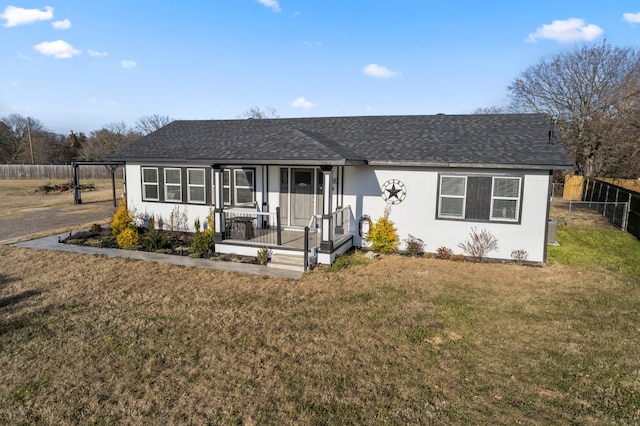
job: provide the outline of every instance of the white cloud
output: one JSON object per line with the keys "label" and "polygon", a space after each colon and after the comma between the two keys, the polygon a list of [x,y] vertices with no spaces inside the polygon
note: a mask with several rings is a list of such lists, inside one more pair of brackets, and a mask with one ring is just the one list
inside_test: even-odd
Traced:
{"label": "white cloud", "polygon": [[130,60],[122,60],[121,62],[121,66],[126,69],[131,69],[136,67],[137,66],[137,62]]}
{"label": "white cloud", "polygon": [[93,57],[105,57],[109,54],[107,52],[93,51],[95,50],[89,49],[88,50],[88,54]]}
{"label": "white cloud", "polygon": [[258,2],[267,7],[272,9],[272,10],[276,12],[280,12],[282,10],[281,9],[277,0],[257,0]]}
{"label": "white cloud", "polygon": [[401,71],[392,71],[386,67],[382,66],[372,63],[363,68],[363,73],[377,78],[390,78],[401,75]]}
{"label": "white cloud", "polygon": [[307,101],[304,97],[300,97],[296,99],[289,105],[296,108],[300,108],[305,110],[309,110],[315,108],[317,105],[309,101]]}
{"label": "white cloud", "polygon": [[44,55],[51,56],[57,59],[67,59],[80,54],[82,51],[76,49],[70,44],[65,41],[61,40],[56,40],[58,41],[44,42],[34,45],[34,49]]}
{"label": "white cloud", "polygon": [[525,41],[535,43],[539,39],[545,39],[554,40],[563,43],[568,43],[580,41],[591,41],[598,37],[604,32],[602,28],[594,24],[586,24],[582,19],[576,18],[570,18],[566,20],[555,20],[550,24],[546,24],[536,29],[536,33],[530,33]]}
{"label": "white cloud", "polygon": [[636,13],[624,13],[623,15],[623,19],[628,22],[631,23],[640,23],[640,12]]}
{"label": "white cloud", "polygon": [[66,19],[63,19],[65,20],[51,22],[54,29],[63,30],[69,29],[72,26],[70,20]]}
{"label": "white cloud", "polygon": [[33,9],[26,9],[13,6],[7,6],[2,14],[0,14],[0,18],[5,19],[6,20],[5,27],[12,27],[25,24],[29,24],[38,21],[45,20],[49,20],[53,18],[53,8],[48,6],[43,9],[45,10]]}

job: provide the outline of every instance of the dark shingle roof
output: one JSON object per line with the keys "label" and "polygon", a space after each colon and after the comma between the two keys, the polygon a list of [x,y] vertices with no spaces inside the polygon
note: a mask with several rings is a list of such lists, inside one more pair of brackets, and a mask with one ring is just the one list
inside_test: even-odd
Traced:
{"label": "dark shingle roof", "polygon": [[560,141],[556,137],[549,143],[550,117],[541,114],[491,115],[372,116],[350,117],[188,121],[176,121],[144,137],[110,157],[111,160],[157,162],[184,162],[208,164],[303,164],[316,165],[369,164],[490,167],[495,166],[530,167],[549,169],[570,167],[572,163]]}

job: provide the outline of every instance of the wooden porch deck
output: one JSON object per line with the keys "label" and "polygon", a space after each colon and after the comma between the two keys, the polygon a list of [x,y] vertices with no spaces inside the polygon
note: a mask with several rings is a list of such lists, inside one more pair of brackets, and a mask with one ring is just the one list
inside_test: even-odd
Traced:
{"label": "wooden porch deck", "polygon": [[[247,239],[238,239],[226,238],[224,241],[225,244],[235,244],[248,245],[260,247],[264,246],[295,250],[304,250],[304,229],[289,229],[281,231],[281,245],[277,247],[277,233],[275,229],[254,229],[254,234],[253,238]],[[316,234],[317,245],[319,246],[320,240],[320,235]],[[313,236],[310,237],[310,246],[312,246]]]}

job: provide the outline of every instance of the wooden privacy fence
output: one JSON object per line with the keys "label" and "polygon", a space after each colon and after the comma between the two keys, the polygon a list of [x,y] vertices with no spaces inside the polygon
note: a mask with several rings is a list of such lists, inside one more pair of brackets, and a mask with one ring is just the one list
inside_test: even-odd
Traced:
{"label": "wooden privacy fence", "polygon": [[[66,180],[71,181],[73,178],[73,166],[69,164],[67,165],[36,165],[0,164],[0,179],[26,179],[57,180]],[[79,169],[80,179],[111,179],[111,172],[105,165],[83,165]],[[123,175],[123,168],[119,167],[116,171],[116,179],[122,179]]]}
{"label": "wooden privacy fence", "polygon": [[578,201],[582,199],[583,190],[584,186],[584,180],[583,176],[576,175],[574,176],[566,175],[565,177],[563,193],[562,196],[563,200],[569,200]]}
{"label": "wooden privacy fence", "polygon": [[583,201],[588,202],[593,202],[593,208],[608,218],[610,222],[640,239],[640,193],[626,189],[610,183],[598,180],[590,179],[586,179],[584,188]]}

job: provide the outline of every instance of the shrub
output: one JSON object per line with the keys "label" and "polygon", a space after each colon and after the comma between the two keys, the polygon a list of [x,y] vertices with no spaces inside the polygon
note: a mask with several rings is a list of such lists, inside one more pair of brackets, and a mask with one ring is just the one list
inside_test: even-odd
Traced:
{"label": "shrub", "polygon": [[92,224],[89,231],[94,234],[100,234],[102,230],[102,226],[99,224],[96,223]]}
{"label": "shrub", "polygon": [[424,252],[425,244],[422,240],[413,236],[409,234],[407,239],[404,240],[406,247],[406,252],[413,256],[421,256]]}
{"label": "shrub", "polygon": [[452,254],[450,257],[451,260],[457,262],[462,262],[466,261],[466,257],[464,255],[458,254]]}
{"label": "shrub", "polygon": [[526,250],[522,249],[516,249],[511,252],[511,257],[515,260],[517,264],[521,265],[525,262],[526,262],[528,258],[528,254]]}
{"label": "shrub", "polygon": [[146,248],[151,251],[156,251],[166,248],[170,245],[170,238],[165,232],[157,230],[153,225],[153,218],[150,218],[148,224],[148,228],[147,232],[143,234],[140,240],[142,246]]}
{"label": "shrub", "polygon": [[135,247],[139,244],[139,234],[135,229],[131,228],[126,228],[119,233],[116,238],[117,243],[119,248],[124,249],[131,249]]}
{"label": "shrub", "polygon": [[470,234],[470,239],[458,245],[464,252],[477,261],[482,261],[490,251],[498,250],[498,243],[496,237],[488,231],[483,229],[479,233],[476,228],[472,227]]}
{"label": "shrub", "polygon": [[111,223],[111,227],[113,235],[117,237],[118,235],[126,229],[133,229],[135,225],[133,216],[127,207],[126,199],[123,197],[120,201],[118,210],[117,210]]}
{"label": "shrub", "polygon": [[268,247],[264,246],[265,247],[260,248],[257,253],[257,259],[259,264],[262,265],[266,265],[269,255],[269,251]]}
{"label": "shrub", "polygon": [[451,249],[447,247],[443,246],[442,246],[437,249],[436,257],[439,259],[444,259],[446,260],[451,259],[453,253]]}
{"label": "shrub", "polygon": [[193,236],[193,241],[190,250],[192,257],[202,257],[206,255],[209,256],[214,252],[215,248],[214,239],[214,235],[213,231],[209,229],[206,229],[202,231],[197,231]]}
{"label": "shrub", "polygon": [[369,231],[365,239],[371,244],[370,248],[376,252],[385,253],[392,253],[397,248],[399,237],[398,239],[397,231],[393,222],[389,218],[390,212],[390,208],[386,207],[384,213],[385,214],[374,223],[372,223]]}

